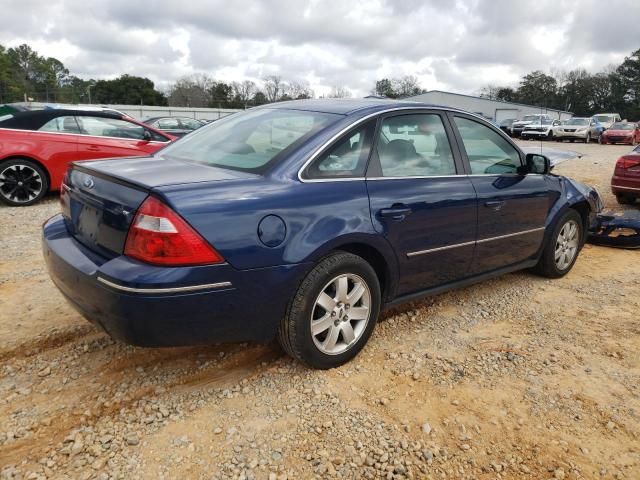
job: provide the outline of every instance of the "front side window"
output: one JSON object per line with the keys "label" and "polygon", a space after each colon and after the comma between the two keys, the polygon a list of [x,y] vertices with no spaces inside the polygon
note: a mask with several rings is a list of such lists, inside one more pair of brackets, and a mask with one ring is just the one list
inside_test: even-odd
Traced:
{"label": "front side window", "polygon": [[311,136],[343,117],[339,115],[319,112],[264,108],[260,108],[228,116],[203,129],[199,129],[163,150],[161,154],[163,157],[194,162],[206,165],[259,173],[284,156],[291,149],[295,148]]}
{"label": "front side window", "polygon": [[118,119],[86,116],[76,117],[82,133],[87,135],[107,137],[115,137],[119,138],[140,140],[144,139],[145,128],[134,123]]}
{"label": "front side window", "polygon": [[38,129],[38,131],[46,132],[69,133],[74,134],[78,134],[82,133],[80,128],[74,116],[61,116],[52,119],[47,122]]}
{"label": "front side window", "polygon": [[470,165],[472,174],[492,174],[517,173],[521,163],[519,152],[501,135],[485,125],[466,118],[455,116],[455,122],[463,142]]}
{"label": "front side window", "polygon": [[383,177],[427,176],[443,176],[456,174],[454,160],[444,125],[440,116],[436,114],[414,114],[390,117],[385,119],[381,126],[377,146],[378,155]]}
{"label": "front side window", "polygon": [[344,178],[363,177],[365,173],[367,163],[370,151],[370,147],[375,127],[375,120],[360,126],[349,132],[331,146],[330,148],[311,164],[305,173],[305,178]]}

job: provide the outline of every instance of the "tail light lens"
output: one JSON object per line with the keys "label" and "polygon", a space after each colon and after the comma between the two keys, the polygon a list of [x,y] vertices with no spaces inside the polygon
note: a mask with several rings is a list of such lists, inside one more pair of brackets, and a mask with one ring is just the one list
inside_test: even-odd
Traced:
{"label": "tail light lens", "polygon": [[124,254],[147,263],[169,266],[183,266],[222,263],[225,259],[174,211],[155,197],[149,196],[142,204],[138,210],[128,232],[124,250]]}
{"label": "tail light lens", "polygon": [[627,169],[636,167],[640,167],[640,155],[626,155],[620,158],[619,158],[617,162],[617,166],[623,169]]}

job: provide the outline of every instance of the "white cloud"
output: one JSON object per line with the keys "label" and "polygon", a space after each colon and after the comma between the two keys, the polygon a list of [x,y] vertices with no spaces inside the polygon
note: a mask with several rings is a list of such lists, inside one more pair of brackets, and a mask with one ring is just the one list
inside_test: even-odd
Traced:
{"label": "white cloud", "polygon": [[417,76],[425,88],[474,93],[487,84],[515,84],[521,76],[533,70],[570,69],[578,66],[594,70],[620,61],[640,46],[640,35],[635,24],[640,15],[640,3],[636,0],[609,0],[605,5],[599,0],[582,0],[577,9],[575,0],[538,0],[532,3],[509,0],[312,0],[305,2],[294,0],[234,0],[177,2],[168,0],[111,0],[107,2],[24,0],[20,2],[0,0],[3,21],[0,42],[7,47],[27,42],[41,54],[58,58],[77,76],[111,79],[124,73],[147,76],[163,87],[186,73],[205,72],[225,82],[245,78],[258,80],[268,74],[279,74],[286,79],[308,82],[319,95],[336,86],[348,87],[356,96],[370,93],[376,79],[411,74]]}

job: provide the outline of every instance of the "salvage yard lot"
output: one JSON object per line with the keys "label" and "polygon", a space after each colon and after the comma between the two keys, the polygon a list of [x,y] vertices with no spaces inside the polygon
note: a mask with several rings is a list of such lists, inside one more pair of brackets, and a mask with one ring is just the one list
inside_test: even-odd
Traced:
{"label": "salvage yard lot", "polygon": [[[387,313],[362,353],[345,367],[325,372],[308,370],[284,355],[277,345],[230,345],[146,350],[117,344],[76,314],[53,286],[44,269],[40,248],[40,225],[59,210],[55,196],[38,205],[22,209],[0,207],[0,478],[236,478],[497,478],[640,478],[640,252],[586,246],[572,271],[560,280],[549,280],[521,272],[414,303]],[[597,186],[609,209],[621,211],[607,187],[616,159],[630,147],[571,144],[544,144],[548,147],[580,151],[586,156],[560,164],[555,171]]]}

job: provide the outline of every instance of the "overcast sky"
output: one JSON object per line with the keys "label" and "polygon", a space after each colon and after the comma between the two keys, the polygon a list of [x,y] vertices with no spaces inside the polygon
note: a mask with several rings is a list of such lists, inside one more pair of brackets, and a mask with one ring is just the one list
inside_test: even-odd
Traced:
{"label": "overcast sky", "polygon": [[370,93],[377,78],[411,75],[418,77],[423,88],[475,93],[486,84],[515,84],[522,75],[533,70],[569,69],[580,67],[593,71],[621,61],[640,46],[640,0],[408,0],[394,1],[308,0],[227,0],[223,1],[171,0],[0,0],[0,44],[9,47],[27,43],[43,55],[59,58],[77,77],[112,78],[125,73],[149,77],[162,89],[180,76],[203,71],[222,81],[249,79],[258,81],[266,75],[279,74],[285,79],[307,81],[318,96],[327,93],[333,85],[347,87],[356,97]]}

